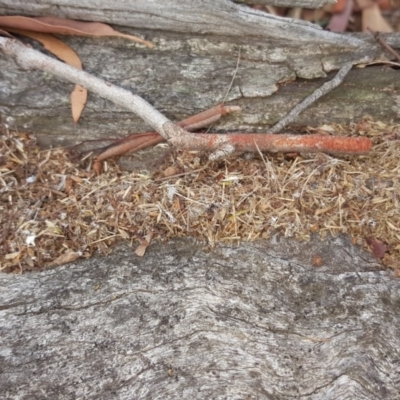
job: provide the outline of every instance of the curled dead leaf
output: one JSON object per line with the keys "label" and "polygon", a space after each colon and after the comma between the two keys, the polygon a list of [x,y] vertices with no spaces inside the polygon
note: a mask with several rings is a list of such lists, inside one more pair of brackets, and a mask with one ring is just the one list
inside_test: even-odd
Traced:
{"label": "curled dead leaf", "polygon": [[12,28],[21,29],[44,33],[55,33],[67,35],[107,36],[113,36],[125,38],[145,45],[150,48],[155,47],[152,43],[132,35],[125,34],[117,31],[105,24],[97,22],[89,22],[79,21],[54,17],[38,17],[34,18],[21,16],[0,16],[0,25],[4,28]]}
{"label": "curled dead leaf", "polygon": [[[60,40],[49,34],[45,34],[21,29],[9,28],[10,32],[20,34],[36,40],[43,44],[44,47],[53,54],[66,63],[78,69],[82,69],[82,64],[80,59],[76,52],[71,48]],[[76,85],[71,95],[71,106],[73,119],[75,123],[77,123],[83,110],[87,100],[87,90],[80,85]]]}
{"label": "curled dead leaf", "polygon": [[72,262],[79,258],[81,253],[70,250],[67,250],[66,252],[62,254],[54,260],[52,262],[50,265],[51,266],[57,266]]}

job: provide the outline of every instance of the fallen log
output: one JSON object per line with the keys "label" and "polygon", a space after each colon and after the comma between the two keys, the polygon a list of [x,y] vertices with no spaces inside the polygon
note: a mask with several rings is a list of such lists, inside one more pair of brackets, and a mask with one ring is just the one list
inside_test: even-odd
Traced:
{"label": "fallen log", "polygon": [[246,243],[239,246],[220,246],[210,252],[203,252],[201,243],[185,240],[150,247],[145,258],[136,257],[130,248],[122,248],[109,257],[70,264],[56,269],[22,275],[0,275],[0,333],[2,339],[0,365],[0,387],[5,398],[134,399],[275,398],[334,399],[338,398],[392,400],[400,397],[398,364],[400,341],[398,333],[400,281],[387,272],[377,271],[380,267],[369,255],[352,245],[350,240],[339,237],[323,242],[315,239],[308,243],[276,238],[271,242]]}

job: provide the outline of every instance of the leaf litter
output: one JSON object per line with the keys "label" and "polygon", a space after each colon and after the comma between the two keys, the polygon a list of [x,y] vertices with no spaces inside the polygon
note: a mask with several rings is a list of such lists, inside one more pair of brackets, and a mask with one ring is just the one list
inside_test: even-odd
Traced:
{"label": "leaf litter", "polygon": [[250,159],[236,155],[224,160],[209,162],[205,153],[197,152],[170,151],[155,172],[141,171],[130,172],[122,171],[116,163],[109,162],[105,173],[99,176],[90,171],[90,157],[80,162],[73,161],[66,149],[40,150],[33,136],[3,129],[0,138],[0,270],[4,272],[19,272],[42,269],[89,257],[96,253],[109,254],[116,242],[129,241],[139,256],[143,256],[151,240],[153,245],[160,245],[172,237],[191,236],[202,240],[208,248],[220,243],[235,243],[266,238],[279,234],[305,241],[317,234],[326,239],[339,234],[348,234],[354,243],[368,249],[382,261],[382,267],[400,271],[400,165],[398,161],[400,153],[400,125],[377,122],[367,118],[349,126],[336,125],[308,128],[308,133],[321,132],[343,135],[365,135],[374,141],[373,149],[368,155],[353,157],[334,157],[323,154],[270,154],[256,155]]}

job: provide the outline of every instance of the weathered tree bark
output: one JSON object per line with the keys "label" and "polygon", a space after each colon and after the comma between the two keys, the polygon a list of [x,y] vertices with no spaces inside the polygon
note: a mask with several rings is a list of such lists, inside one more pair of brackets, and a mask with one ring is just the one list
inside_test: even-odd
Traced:
{"label": "weathered tree bark", "polygon": [[[263,132],[275,123],[295,105],[323,83],[327,78],[305,80],[296,78],[322,77],[326,75],[321,65],[321,61],[336,58],[335,66],[340,65],[341,60],[348,60],[351,55],[341,52],[326,57],[316,53],[313,45],[304,45],[301,52],[295,47],[286,46],[287,58],[282,62],[266,61],[280,56],[272,43],[263,43],[254,39],[247,41],[235,38],[201,37],[163,32],[162,36],[148,31],[145,36],[156,44],[156,48],[151,50],[117,39],[64,38],[80,55],[88,72],[131,90],[140,95],[173,120],[179,120],[208,108],[223,100],[234,73],[240,44],[242,46],[238,71],[227,101],[242,107],[242,112],[223,119],[214,128],[220,131],[244,132]],[[121,136],[137,131],[145,131],[150,128],[136,116],[94,95],[89,95],[89,100],[78,125],[72,122],[69,100],[72,85],[58,80],[39,71],[23,71],[11,61],[0,56],[0,111],[3,117],[14,117],[14,127],[36,133],[43,144],[64,144],[86,139]],[[340,87],[301,114],[296,124],[316,125],[333,122],[347,122],[359,119],[368,114],[377,119],[398,120],[400,116],[400,84],[397,71],[380,66],[361,69],[354,69]]]}
{"label": "weathered tree bark", "polygon": [[[121,28],[126,32],[139,34],[154,42],[156,48],[150,49],[119,39],[62,38],[79,53],[87,71],[129,89],[140,95],[173,120],[178,120],[205,109],[223,100],[235,70],[240,48],[239,68],[227,101],[242,106],[243,112],[222,120],[214,128],[220,131],[264,132],[288,111],[323,82],[330,71],[350,61],[371,60],[383,53],[369,35],[345,36],[324,32],[307,24],[293,25],[286,20],[286,36],[283,40],[266,30],[258,29],[261,23],[266,26],[273,21],[260,13],[251,14],[258,22],[257,35],[246,25],[247,35],[238,36],[240,32],[230,26],[238,19],[249,22],[241,13],[251,12],[244,7],[225,1],[202,2],[202,17],[207,34],[199,35],[194,25],[170,24],[169,13],[175,13],[177,19],[191,18],[199,10],[185,8],[182,1],[179,10],[173,1],[159,11],[162,23],[149,18],[149,7],[156,8],[155,4],[113,2],[113,9],[103,13],[101,18],[93,2],[87,2],[87,10],[83,12],[74,2],[50,1],[26,5],[4,1],[0,2],[0,13],[49,15],[49,4],[59,4],[52,14],[78,18],[78,11],[82,11],[80,18],[174,30],[187,30],[184,34],[156,30]],[[23,71],[11,61],[0,55],[0,112],[3,118],[12,117],[10,126],[36,133],[42,145],[62,145],[86,139],[120,136],[149,129],[138,117],[93,95],[89,95],[89,102],[78,125],[72,123],[69,102],[70,85],[37,71]],[[347,122],[359,119],[368,114],[377,119],[396,120],[400,117],[400,85],[396,71],[379,66],[353,70],[343,85],[301,114],[296,125],[315,125],[332,122]],[[210,22],[211,14],[223,13],[224,7],[230,10],[220,22],[221,27],[229,19],[229,35],[215,35],[220,31]],[[130,19],[123,19],[121,10],[129,11],[123,7],[130,7]],[[388,40],[398,45],[398,35],[390,35]],[[281,27],[283,19],[273,20]],[[91,19],[85,14],[89,9],[92,13]],[[301,36],[296,29],[305,30]]]}
{"label": "weathered tree bark", "polygon": [[[365,253],[341,237],[324,242],[315,239],[306,244],[282,239],[203,251],[201,244],[187,240],[152,246],[144,258],[136,258],[130,249],[121,249],[105,259],[94,259],[43,272],[20,276],[0,275],[0,391],[5,399],[156,399],[252,398],[263,399],[398,399],[400,395],[399,361],[400,283]],[[223,131],[264,131],[325,80],[332,71],[347,63],[373,60],[383,52],[368,35],[345,37],[316,29],[309,24],[273,18],[224,0],[183,1],[170,0],[163,5],[153,1],[112,1],[47,0],[35,2],[0,0],[0,14],[49,15],[108,22],[124,26],[123,31],[144,36],[156,45],[153,50],[119,39],[64,38],[81,56],[87,71],[138,93],[172,119],[178,120],[222,101],[233,77],[240,48],[239,68],[227,101],[241,106],[244,110],[223,120],[214,128]],[[74,125],[70,116],[69,97],[70,85],[38,71],[24,71],[0,54],[0,114],[9,127],[36,133],[43,144],[59,145],[94,138],[115,136],[148,129],[137,117],[91,94],[80,124]],[[381,66],[353,70],[343,84],[300,116],[297,124],[347,122],[369,114],[376,118],[400,119],[400,85],[397,72]],[[400,48],[399,35],[388,35],[391,44]],[[323,264],[320,268],[312,267],[314,256]]]}
{"label": "weathered tree bark", "polygon": [[[400,281],[387,272],[376,271],[379,267],[368,254],[352,246],[349,240],[339,237],[326,242],[316,241],[301,244],[292,240],[279,240],[234,246],[221,246],[208,253],[201,250],[201,244],[185,240],[152,247],[143,259],[134,256],[131,249],[125,248],[104,259],[95,259],[47,271],[20,276],[0,275],[0,335],[1,339],[0,376],[1,397],[9,399],[55,398],[60,399],[294,399],[353,399],[394,400],[400,397],[400,346],[399,325]],[[324,265],[318,268],[311,266],[313,256],[320,256]]]}
{"label": "weathered tree bark", "polygon": [[300,42],[329,43],[335,45],[360,46],[363,42],[349,36],[346,37],[322,30],[317,26],[304,21],[277,17],[246,7],[236,4],[229,0],[204,0],[200,1],[184,0],[171,0],[167,2],[140,0],[129,2],[122,0],[116,0],[111,4],[106,0],[86,0],[83,8],[81,0],[41,0],[40,2],[27,4],[25,0],[0,0],[0,14],[15,14],[45,16],[52,15],[75,19],[107,22],[119,25],[138,28],[163,30],[177,32],[241,36],[245,35],[275,38],[281,41],[288,40],[294,40]]}

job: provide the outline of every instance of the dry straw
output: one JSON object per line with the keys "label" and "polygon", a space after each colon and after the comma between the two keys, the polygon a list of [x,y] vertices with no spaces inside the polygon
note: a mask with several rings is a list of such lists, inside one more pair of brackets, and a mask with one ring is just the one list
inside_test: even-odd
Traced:
{"label": "dry straw", "polygon": [[400,163],[400,126],[366,120],[350,126],[327,126],[320,128],[338,135],[363,135],[373,139],[374,146],[369,155],[341,158],[321,154],[263,155],[249,160],[234,155],[226,160],[209,162],[205,154],[198,152],[172,152],[152,174],[145,171],[130,173],[121,171],[116,165],[109,166],[108,171],[97,177],[91,172],[71,161],[64,150],[38,150],[33,138],[27,134],[3,131],[0,140],[0,262],[2,271],[11,272],[45,268],[84,257],[89,257],[95,252],[108,253],[117,241],[129,240],[135,248],[151,233],[157,247],[169,238],[188,235],[196,237],[212,247],[220,242],[229,243],[267,238],[276,233],[307,241],[314,233],[326,238],[342,233],[348,233],[355,243],[367,247],[366,238],[375,238],[386,243],[388,250],[382,261],[384,266],[400,270]]}

